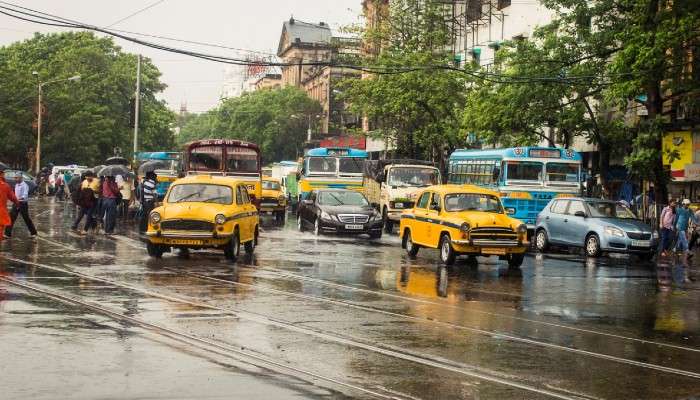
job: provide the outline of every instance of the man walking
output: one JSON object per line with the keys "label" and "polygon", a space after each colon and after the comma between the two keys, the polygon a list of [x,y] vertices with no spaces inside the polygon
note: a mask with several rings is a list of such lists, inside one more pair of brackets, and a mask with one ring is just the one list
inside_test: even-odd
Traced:
{"label": "man walking", "polygon": [[148,220],[150,213],[155,208],[156,194],[156,184],[157,176],[154,172],[150,171],[146,173],[145,178],[141,184],[141,196],[142,210],[139,227],[140,233],[145,233],[147,229]]}
{"label": "man walking", "polygon": [[689,253],[688,238],[687,233],[691,221],[697,224],[700,222],[689,208],[690,202],[689,198],[682,201],[682,207],[679,208],[676,214],[675,226],[677,231],[677,240],[676,251],[682,253],[689,258],[688,259],[692,257],[692,253]]}
{"label": "man walking", "polygon": [[677,205],[676,200],[671,200],[669,204],[662,211],[659,219],[661,234],[661,255],[666,256],[671,246],[676,214],[676,207]]}
{"label": "man walking", "polygon": [[78,232],[78,227],[84,216],[86,220],[84,230],[87,235],[88,230],[95,226],[94,213],[94,209],[97,202],[94,192],[92,188],[92,183],[94,179],[94,174],[91,172],[86,173],[84,182],[76,189],[75,198],[75,202],[79,207],[79,212],[71,228],[74,231]]}
{"label": "man walking", "polygon": [[13,207],[11,213],[11,222],[5,229],[5,234],[8,238],[12,237],[13,226],[19,214],[20,214],[29,230],[31,237],[36,237],[37,233],[36,229],[29,215],[28,205],[29,195],[29,188],[26,182],[24,182],[21,174],[17,174],[15,177],[15,188],[14,192],[17,202]]}

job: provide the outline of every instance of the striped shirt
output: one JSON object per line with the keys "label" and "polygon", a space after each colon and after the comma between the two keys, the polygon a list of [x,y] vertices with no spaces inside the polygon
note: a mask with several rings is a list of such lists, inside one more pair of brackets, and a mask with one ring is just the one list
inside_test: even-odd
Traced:
{"label": "striped shirt", "polygon": [[143,200],[146,201],[154,201],[156,194],[156,183],[154,180],[150,179],[145,179],[142,183],[142,190]]}

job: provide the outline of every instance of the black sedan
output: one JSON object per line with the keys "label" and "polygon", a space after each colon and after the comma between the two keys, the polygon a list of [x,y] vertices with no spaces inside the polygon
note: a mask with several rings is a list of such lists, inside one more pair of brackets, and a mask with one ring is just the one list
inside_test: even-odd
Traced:
{"label": "black sedan", "polygon": [[370,205],[364,195],[358,192],[344,189],[323,189],[314,190],[309,194],[309,198],[301,201],[297,214],[298,230],[312,229],[315,235],[327,233],[346,234],[367,234],[373,239],[381,238],[382,234],[383,221],[380,213]]}

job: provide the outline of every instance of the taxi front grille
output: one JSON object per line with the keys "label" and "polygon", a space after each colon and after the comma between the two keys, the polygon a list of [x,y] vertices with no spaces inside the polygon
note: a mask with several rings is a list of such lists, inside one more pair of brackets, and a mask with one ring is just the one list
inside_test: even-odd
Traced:
{"label": "taxi front grille", "polygon": [[193,220],[183,220],[166,220],[161,223],[161,228],[164,230],[170,230],[193,231],[214,231],[214,224],[210,222],[205,221]]}
{"label": "taxi front grille", "polygon": [[478,241],[488,241],[493,242],[506,241],[508,242],[513,241],[517,242],[517,233],[510,228],[500,227],[475,227],[470,232],[470,236],[472,240],[476,243]]}

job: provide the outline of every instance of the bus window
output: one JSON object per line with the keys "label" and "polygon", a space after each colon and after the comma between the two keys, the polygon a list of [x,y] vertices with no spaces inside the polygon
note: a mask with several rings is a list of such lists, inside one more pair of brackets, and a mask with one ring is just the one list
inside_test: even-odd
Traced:
{"label": "bus window", "polygon": [[547,177],[547,181],[554,182],[559,182],[578,183],[579,165],[572,163],[547,163],[546,167]]}
{"label": "bus window", "polygon": [[222,149],[220,146],[201,146],[193,149],[189,157],[189,169],[196,171],[214,171],[219,172],[222,168],[222,162],[223,158]]}
{"label": "bus window", "polygon": [[335,174],[337,169],[337,158],[326,158],[315,157],[309,158],[308,165],[308,173],[312,174],[315,173],[320,173],[329,174],[327,173]]}
{"label": "bus window", "polygon": [[231,146],[227,146],[226,149],[227,154],[226,161],[226,172],[258,173],[258,155],[256,151],[250,148]]}
{"label": "bus window", "polygon": [[342,173],[349,174],[362,174],[363,170],[363,159],[352,157],[347,158],[338,158],[339,164],[339,173],[344,174]]}
{"label": "bus window", "polygon": [[540,162],[507,162],[507,180],[532,181],[542,182],[542,174],[543,164]]}

